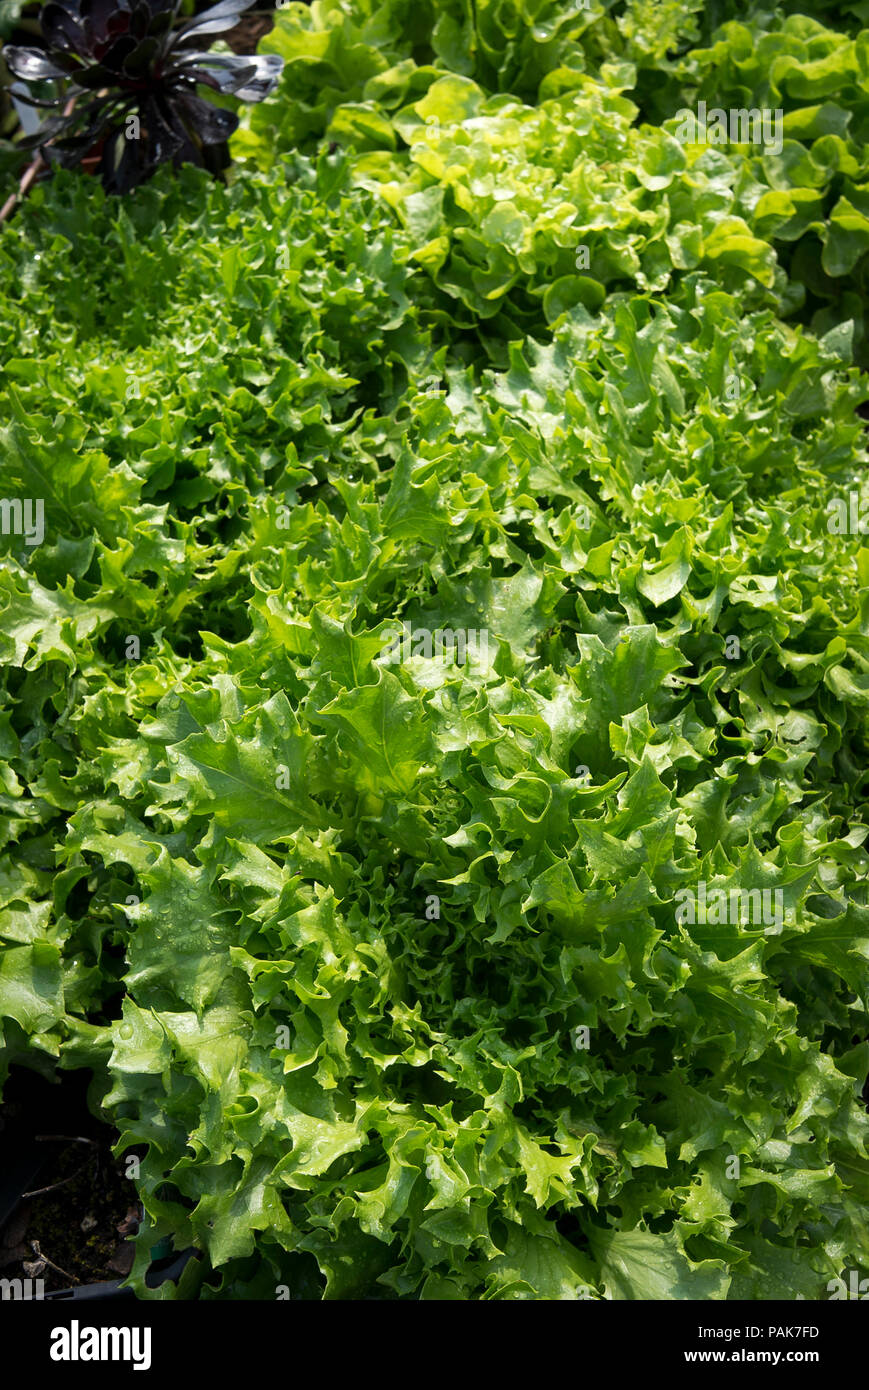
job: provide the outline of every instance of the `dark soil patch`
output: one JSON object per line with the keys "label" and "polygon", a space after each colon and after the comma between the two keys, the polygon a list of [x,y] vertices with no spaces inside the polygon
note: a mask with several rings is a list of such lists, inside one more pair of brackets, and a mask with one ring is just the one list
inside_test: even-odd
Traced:
{"label": "dark soil patch", "polygon": [[238,24],[224,34],[220,36],[236,54],[254,54],[260,39],[274,27],[274,20],[271,14],[254,13],[242,16]]}
{"label": "dark soil patch", "polygon": [[61,1086],[52,1086],[31,1074],[12,1074],[7,1087],[7,1098],[0,1110],[0,1152],[4,1177],[2,1225],[0,1229],[0,1277],[42,1278],[47,1292],[83,1284],[116,1280],[128,1274],[134,1253],[130,1238],[138,1228],[139,1208],[134,1185],[125,1175],[125,1164],[110,1152],[116,1133],[93,1118],[87,1110],[82,1082],[67,1078]]}

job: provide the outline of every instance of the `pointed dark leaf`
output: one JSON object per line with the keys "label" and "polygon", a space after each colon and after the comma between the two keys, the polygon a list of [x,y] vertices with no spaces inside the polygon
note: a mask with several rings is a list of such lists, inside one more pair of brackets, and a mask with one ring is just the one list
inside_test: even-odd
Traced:
{"label": "pointed dark leaf", "polygon": [[193,35],[199,36],[209,33],[217,33],[226,31],[234,27],[240,14],[249,8],[255,0],[222,0],[181,27],[179,31],[179,38],[185,40]]}
{"label": "pointed dark leaf", "polygon": [[50,48],[54,50],[60,50],[81,52],[84,47],[84,31],[74,12],[57,3],[48,3],[41,13],[41,22],[43,34]]}
{"label": "pointed dark leaf", "polygon": [[[166,11],[154,14],[149,21],[147,31],[151,35],[160,37],[171,35],[172,28],[174,17],[174,11]],[[175,41],[174,34],[171,37],[173,44]]]}
{"label": "pointed dark leaf", "polygon": [[100,173],[104,187],[109,193],[124,194],[145,181],[153,171],[154,164],[146,142],[127,140],[122,133],[105,141],[100,162]]}
{"label": "pointed dark leaf", "polygon": [[130,54],[123,62],[123,72],[125,76],[133,78],[144,78],[160,50],[160,40],[154,37],[149,37],[136,45]]}
{"label": "pointed dark leaf", "polygon": [[3,49],[3,55],[8,66],[15,76],[25,81],[55,80],[69,76],[69,70],[46,56],[41,50],[8,46]]}
{"label": "pointed dark leaf", "polygon": [[110,27],[124,11],[120,10],[117,0],[81,0],[81,14],[88,42],[95,47],[106,42],[110,35]]}
{"label": "pointed dark leaf", "polygon": [[201,152],[202,160],[202,166],[214,175],[218,176],[231,165],[231,159],[227,142],[204,145]]}
{"label": "pointed dark leaf", "polygon": [[29,151],[40,148],[49,140],[66,127],[66,121],[61,117],[54,117],[43,121],[37,131],[15,143],[16,147],[23,151]]}
{"label": "pointed dark leaf", "polygon": [[146,4],[140,3],[135,5],[131,15],[130,24],[130,32],[139,40],[144,39],[149,32],[152,18],[151,12]]}
{"label": "pointed dark leaf", "polygon": [[234,112],[218,107],[192,93],[181,93],[176,96],[173,103],[182,114],[187,125],[192,127],[199,139],[205,144],[214,144],[227,140],[238,127],[238,118]]}
{"label": "pointed dark leaf", "polygon": [[46,143],[42,146],[42,154],[48,163],[57,164],[65,168],[73,167],[89,154],[104,132],[100,119],[88,124],[80,133],[55,139],[50,144]]}
{"label": "pointed dark leaf", "polygon": [[68,99],[67,94],[59,94],[52,98],[43,99],[38,98],[21,88],[14,88],[14,94],[16,102],[32,107],[50,109],[63,105]]}
{"label": "pointed dark leaf", "polygon": [[275,54],[255,55],[252,61],[256,64],[255,75],[241,87],[237,88],[234,94],[238,100],[255,103],[263,100],[273,92],[279,81],[283,70],[284,59]]}
{"label": "pointed dark leaf", "polygon": [[173,73],[188,82],[202,83],[211,87],[223,94],[233,94],[248,81],[253,80],[256,75],[255,61],[248,58],[231,58],[226,55],[210,55],[206,53],[197,53],[191,55],[173,69]]}
{"label": "pointed dark leaf", "polygon": [[143,103],[142,120],[143,128],[147,133],[155,164],[163,163],[172,158],[185,146],[189,138],[181,121],[168,104],[158,97]]}
{"label": "pointed dark leaf", "polygon": [[93,64],[76,73],[76,81],[79,86],[87,90],[97,91],[103,88],[110,88],[117,85],[117,73],[105,67],[101,64]]}
{"label": "pointed dark leaf", "polygon": [[153,18],[166,17],[171,22],[176,16],[182,4],[182,0],[139,0],[149,11]]}
{"label": "pointed dark leaf", "polygon": [[122,73],[125,63],[137,48],[137,41],[133,36],[126,34],[115,40],[111,41],[100,49],[95,55],[103,68],[118,76]]}
{"label": "pointed dark leaf", "polygon": [[283,70],[283,59],[277,55],[252,55],[236,56],[196,53],[188,56],[177,66],[176,71],[214,88],[224,94],[231,94],[244,101],[257,102],[265,98],[274,90]]}

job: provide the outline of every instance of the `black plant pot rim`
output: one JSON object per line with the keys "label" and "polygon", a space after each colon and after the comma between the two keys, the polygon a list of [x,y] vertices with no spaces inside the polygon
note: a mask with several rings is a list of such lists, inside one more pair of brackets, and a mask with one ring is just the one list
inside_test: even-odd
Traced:
{"label": "black plant pot rim", "polygon": [[[69,1287],[44,1294],[40,1301],[125,1301],[135,1299],[135,1293],[130,1287],[124,1287],[122,1279]],[[150,1268],[146,1276],[146,1283],[149,1288],[156,1288],[168,1281],[177,1281],[190,1259],[198,1253],[192,1246],[173,1257],[167,1265],[163,1260]]]}

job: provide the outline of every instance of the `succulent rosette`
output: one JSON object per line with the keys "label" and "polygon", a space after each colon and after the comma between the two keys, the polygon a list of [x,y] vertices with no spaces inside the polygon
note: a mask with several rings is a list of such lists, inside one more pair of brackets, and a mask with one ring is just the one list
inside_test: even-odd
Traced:
{"label": "succulent rosette", "polygon": [[[160,164],[189,162],[217,170],[227,162],[226,141],[239,124],[236,114],[202,96],[202,87],[245,102],[259,102],[272,91],[282,71],[282,59],[274,55],[213,54],[206,51],[218,36],[232,29],[254,0],[224,0],[186,22],[179,22],[180,0],[52,0],[40,14],[45,48],[6,47],[3,56],[15,77],[40,89],[26,97],[35,106],[61,108],[61,114],[47,119],[29,141],[48,161],[68,168],[97,153],[104,187],[121,193],[146,181]],[[50,95],[43,95],[43,84],[51,84]]]}

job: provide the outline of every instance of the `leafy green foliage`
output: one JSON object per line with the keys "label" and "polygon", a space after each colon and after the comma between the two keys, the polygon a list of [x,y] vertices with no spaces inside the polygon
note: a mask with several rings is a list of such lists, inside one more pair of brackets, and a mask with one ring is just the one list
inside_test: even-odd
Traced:
{"label": "leafy green foliage", "polygon": [[[712,256],[765,284],[778,316],[811,324],[819,335],[846,321],[855,323],[857,361],[869,363],[864,313],[869,244],[869,69],[862,6],[837,7],[822,20],[800,12],[783,17],[762,6],[647,3],[515,6],[500,49],[485,42],[488,7],[474,6],[475,20],[452,21],[450,7],[323,0],[282,11],[266,45],[286,60],[281,100],[256,109],[235,148],[267,165],[302,141],[324,135],[365,155],[359,162],[360,181],[378,180],[422,241],[419,251],[478,313],[494,313],[504,289],[532,273],[544,283],[568,276],[572,295],[598,296],[594,285],[578,285],[570,252],[574,245],[602,243],[589,280],[605,285],[625,276],[660,290],[672,272]],[[715,108],[781,112],[783,147],[679,145],[680,114],[701,102]]]}
{"label": "leafy green foliage", "polygon": [[[292,48],[282,91],[237,138],[269,168],[214,186],[196,169],[160,176],[121,205],[69,174],[38,188],[0,240],[6,495],[45,501],[45,538],[6,533],[0,577],[4,847],[0,856],[2,1066],[90,1068],[123,1152],[142,1155],[138,1189],[147,1213],[132,1280],[142,1297],[150,1249],[162,1235],[204,1252],[179,1296],[415,1299],[817,1299],[847,1270],[868,1268],[869,1123],[860,1093],[869,1068],[869,914],[865,817],[869,556],[859,526],[830,527],[830,500],[865,509],[864,378],[852,364],[853,324],[819,334],[785,320],[792,285],[756,208],[759,179],[739,151],[694,150],[638,117],[618,54],[602,72],[557,76],[588,13],[550,4],[512,34],[481,5],[470,36],[458,10],[424,63],[426,7],[292,9],[273,42]],[[464,662],[385,648],[400,626],[489,634]],[[777,895],[775,915],[685,918],[685,896]],[[289,153],[308,134],[324,141],[318,154]]]}

